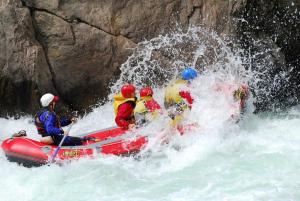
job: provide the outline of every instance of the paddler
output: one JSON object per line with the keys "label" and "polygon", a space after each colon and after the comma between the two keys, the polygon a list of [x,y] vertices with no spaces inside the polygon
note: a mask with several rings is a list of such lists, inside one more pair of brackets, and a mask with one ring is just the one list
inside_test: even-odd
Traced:
{"label": "paddler", "polygon": [[[68,133],[61,128],[77,121],[78,120],[74,117],[70,118],[63,117],[59,117],[55,112],[55,107],[59,100],[59,97],[54,95],[50,93],[46,93],[41,97],[40,102],[43,108],[35,115],[34,120],[38,133],[42,136],[41,141],[42,143],[49,144],[53,144],[58,145],[61,141],[64,135],[68,135]],[[67,136],[63,144],[63,146],[70,146],[81,145],[82,143],[82,139],[77,137],[75,137]]]}
{"label": "paddler", "polygon": [[150,122],[156,118],[160,113],[162,113],[161,107],[153,97],[153,91],[151,87],[145,87],[140,90],[140,98],[137,103],[134,110],[134,114],[136,125],[144,125]]}
{"label": "paddler", "polygon": [[239,110],[240,114],[243,114],[245,112],[246,106],[246,102],[249,97],[249,87],[245,84],[241,84],[243,85],[240,85],[238,89],[233,92],[233,96],[235,101],[238,102],[239,102]]}
{"label": "paddler", "polygon": [[186,111],[189,111],[192,107],[194,99],[193,98],[190,91],[190,87],[192,80],[194,80],[197,76],[197,71],[193,68],[189,67],[189,68],[184,69],[181,74],[181,79],[179,79],[173,82],[166,88],[164,101],[164,105],[167,111],[169,116],[172,120],[171,125],[175,127],[176,126],[181,123],[184,117]]}
{"label": "paddler", "polygon": [[187,112],[191,110],[194,100],[191,94],[191,86],[192,82],[198,75],[197,71],[194,68],[188,67],[181,72],[181,79],[176,80],[172,82],[166,87],[164,101],[164,106],[168,113],[168,115],[171,119],[170,125],[166,127],[163,131],[159,133],[156,139],[155,143],[160,141],[162,143],[168,143],[170,135],[178,131],[181,135],[185,133],[184,132],[193,130],[199,127],[197,123],[188,124],[184,125],[182,124]]}
{"label": "paddler", "polygon": [[217,83],[214,90],[222,92],[224,95],[233,97],[233,101],[230,105],[231,110],[232,108],[232,113],[229,120],[231,121],[233,120],[237,122],[240,120],[241,115],[245,112],[247,100],[249,97],[249,89],[248,85],[244,84],[235,84],[221,83]]}
{"label": "paddler", "polygon": [[134,127],[135,127],[134,109],[136,105],[136,101],[137,99],[135,93],[135,87],[131,84],[127,84],[123,86],[122,85],[121,92],[115,95],[114,98],[114,104],[113,102],[114,112],[116,116],[115,119],[116,124],[120,127],[124,129],[130,129]]}

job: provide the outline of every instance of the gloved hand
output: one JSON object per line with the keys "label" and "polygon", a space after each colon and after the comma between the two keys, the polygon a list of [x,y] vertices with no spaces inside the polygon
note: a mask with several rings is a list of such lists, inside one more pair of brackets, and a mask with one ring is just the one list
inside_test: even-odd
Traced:
{"label": "gloved hand", "polygon": [[96,141],[96,139],[97,138],[93,137],[86,136],[82,138],[82,141]]}
{"label": "gloved hand", "polygon": [[135,124],[129,124],[128,127],[129,130],[131,130],[135,128]]}
{"label": "gloved hand", "polygon": [[68,137],[69,133],[68,131],[64,131],[63,129],[63,135],[67,135]]}
{"label": "gloved hand", "polygon": [[72,123],[77,123],[78,119],[76,117],[72,117],[71,119]]}
{"label": "gloved hand", "polygon": [[12,135],[12,137],[23,137],[27,136],[26,131],[24,130],[23,130],[19,131],[19,132]]}

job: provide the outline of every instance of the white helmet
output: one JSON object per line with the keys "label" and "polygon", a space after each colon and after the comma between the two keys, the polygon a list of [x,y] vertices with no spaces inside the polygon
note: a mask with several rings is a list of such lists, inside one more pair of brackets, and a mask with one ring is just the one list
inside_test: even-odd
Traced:
{"label": "white helmet", "polygon": [[44,94],[41,98],[40,101],[42,106],[45,107],[49,106],[50,103],[54,101],[54,102],[58,102],[59,98],[58,96],[54,96],[54,95],[50,93],[46,93],[48,94]]}

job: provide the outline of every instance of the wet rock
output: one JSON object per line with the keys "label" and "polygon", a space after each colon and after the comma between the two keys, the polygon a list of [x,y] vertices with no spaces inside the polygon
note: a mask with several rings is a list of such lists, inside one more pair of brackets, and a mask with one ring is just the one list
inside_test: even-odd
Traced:
{"label": "wet rock", "polygon": [[246,1],[244,5],[232,14],[238,20],[235,27],[236,38],[240,39],[241,44],[246,51],[247,57],[252,59],[249,63],[253,66],[251,67],[264,74],[258,82],[260,86],[257,92],[257,105],[259,110],[271,110],[289,107],[291,105],[297,104],[300,93],[299,81],[300,49],[300,0],[284,0],[280,1],[257,0],[253,1]]}
{"label": "wet rock", "polygon": [[[0,115],[20,111],[27,112],[36,111],[39,96],[47,91],[60,95],[65,105],[77,110],[84,110],[106,96],[109,91],[109,83],[120,74],[120,65],[126,61],[136,44],[144,40],[179,29],[187,30],[191,25],[200,25],[212,28],[220,34],[229,34],[239,39],[243,47],[247,50],[251,49],[249,55],[264,48],[274,48],[265,57],[271,56],[273,65],[269,73],[274,74],[294,70],[289,79],[293,92],[287,99],[293,96],[300,96],[299,89],[294,86],[299,86],[299,41],[299,15],[300,5],[299,0],[246,0],[224,1],[198,0],[96,0],[92,1],[83,0],[2,0],[0,7],[1,22],[0,33],[0,94],[2,98],[0,102]],[[258,100],[267,104],[272,101],[263,98]],[[261,44],[256,46],[258,41],[268,41]],[[251,61],[254,65],[259,66],[257,61]],[[282,87],[278,90],[289,91]]]}
{"label": "wet rock", "polygon": [[39,107],[39,98],[41,94],[47,91],[55,93],[55,89],[52,83],[52,76],[48,66],[42,46],[36,41],[29,10],[23,7],[19,1],[9,1],[2,1],[0,8],[0,49],[0,97],[0,112],[3,116],[17,112],[31,112],[37,110]]}
{"label": "wet rock", "polygon": [[85,23],[78,22],[70,23],[64,19],[42,11],[35,11],[33,15],[34,21],[40,40],[47,49],[47,55],[52,72],[54,76],[53,78],[57,91],[73,109],[80,110],[96,103],[99,97],[107,95],[107,90],[110,80],[118,74],[120,63],[124,61],[128,52],[127,48],[131,48],[135,46],[133,42],[121,36],[114,36]]}
{"label": "wet rock", "polygon": [[[39,46],[44,52],[48,67],[48,71],[51,75],[51,81],[56,93],[62,98],[64,102],[73,109],[82,110],[98,102],[99,98],[105,97],[109,91],[108,87],[111,80],[117,77],[120,72],[119,67],[127,58],[131,53],[131,48],[137,43],[145,39],[149,39],[163,33],[176,28],[178,26],[186,29],[191,24],[195,24],[202,23],[200,9],[209,9],[204,6],[204,1],[195,1],[161,0],[149,1],[144,0],[114,1],[57,1],[23,0],[23,9],[29,8],[34,29],[30,30],[36,37]],[[207,24],[216,22],[212,20],[207,22]],[[28,39],[29,43],[33,39]]]}

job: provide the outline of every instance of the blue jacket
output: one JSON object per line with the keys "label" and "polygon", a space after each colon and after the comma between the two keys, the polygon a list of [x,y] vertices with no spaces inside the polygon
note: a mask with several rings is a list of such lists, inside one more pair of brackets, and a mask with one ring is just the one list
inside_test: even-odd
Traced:
{"label": "blue jacket", "polygon": [[59,123],[57,120],[58,119],[57,115],[53,112],[51,112],[46,110],[44,111],[43,111],[39,117],[40,122],[44,125],[44,128],[46,132],[49,136],[60,136],[64,133],[62,129],[61,130],[60,125],[61,127],[69,125],[71,122],[70,120],[64,117],[59,119]]}

